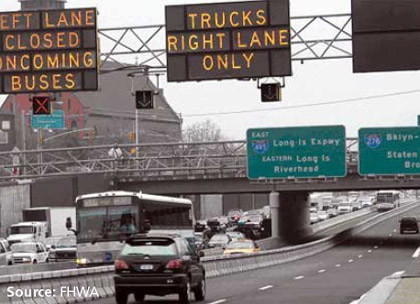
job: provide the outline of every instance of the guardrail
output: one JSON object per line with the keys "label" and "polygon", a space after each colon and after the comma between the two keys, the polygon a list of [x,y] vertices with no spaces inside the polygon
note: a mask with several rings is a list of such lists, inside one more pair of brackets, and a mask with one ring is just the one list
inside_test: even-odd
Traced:
{"label": "guardrail", "polygon": [[[22,297],[9,297],[12,291],[28,289],[32,291],[36,289],[55,290],[55,297],[35,296],[28,297],[38,304],[55,304],[74,303],[112,296],[115,291],[113,285],[113,265],[84,269],[76,269],[42,272],[27,274],[19,274],[4,276],[0,276],[0,304],[9,304],[25,303]],[[252,255],[241,255],[230,257],[204,257],[202,261],[205,267],[207,278],[211,278],[281,264],[311,256],[331,248],[355,235],[364,231],[381,222],[417,207],[417,202],[413,202],[395,210],[380,214],[361,223],[339,234],[306,244],[285,248],[267,251]],[[73,293],[60,293],[61,288],[78,291]]]}
{"label": "guardrail", "polygon": [[10,266],[6,266],[0,267],[0,276],[10,275],[18,273],[19,274],[25,274],[39,272],[52,271],[56,270],[73,269],[77,268],[77,264],[74,262],[51,262],[49,263],[27,264],[22,265],[17,264]]}

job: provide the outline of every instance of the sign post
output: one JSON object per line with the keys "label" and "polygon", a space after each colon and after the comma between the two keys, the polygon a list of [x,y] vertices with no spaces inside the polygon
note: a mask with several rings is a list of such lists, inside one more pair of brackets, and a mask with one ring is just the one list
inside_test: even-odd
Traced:
{"label": "sign post", "polygon": [[247,157],[248,179],[255,179],[307,178],[330,177],[344,177],[346,174],[346,139],[344,126],[319,126],[315,127],[297,127],[283,128],[249,129],[247,132]]}
{"label": "sign post", "polygon": [[362,175],[416,175],[420,174],[420,127],[396,127],[394,128],[364,128],[359,130],[359,173]]}

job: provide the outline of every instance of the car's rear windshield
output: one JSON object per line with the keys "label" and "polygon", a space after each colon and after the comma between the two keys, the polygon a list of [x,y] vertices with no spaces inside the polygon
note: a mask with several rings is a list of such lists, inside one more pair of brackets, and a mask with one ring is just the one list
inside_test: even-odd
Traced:
{"label": "car's rear windshield", "polygon": [[218,235],[215,235],[211,238],[210,242],[219,241],[225,241],[227,240],[227,236],[222,234]]}
{"label": "car's rear windshield", "polygon": [[129,256],[132,255],[140,255],[161,256],[177,256],[177,251],[176,246],[173,240],[136,240],[125,244],[121,252],[121,255]]}
{"label": "car's rear windshield", "polygon": [[402,218],[401,221],[406,222],[417,222],[417,219],[414,217],[404,217],[406,218]]}
{"label": "car's rear windshield", "polygon": [[227,248],[230,249],[252,249],[254,248],[254,244],[251,242],[233,242],[229,244]]}
{"label": "car's rear windshield", "polygon": [[338,204],[340,205],[338,206],[345,206],[343,207],[349,206],[352,204],[349,202],[342,202]]}

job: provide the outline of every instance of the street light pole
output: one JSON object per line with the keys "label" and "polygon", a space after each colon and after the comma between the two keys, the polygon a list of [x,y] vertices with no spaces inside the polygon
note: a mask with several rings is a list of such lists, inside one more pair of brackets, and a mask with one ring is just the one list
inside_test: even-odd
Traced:
{"label": "street light pole", "polygon": [[[22,110],[21,115],[21,119],[22,137],[22,150],[25,151],[26,151],[26,121],[25,112],[23,108]],[[25,175],[26,173],[26,153],[23,153],[22,157],[23,165],[22,170],[22,174]]]}
{"label": "street light pole", "polygon": [[44,142],[47,142],[56,138],[73,133],[79,132],[82,131],[94,131],[94,128],[87,128],[83,129],[79,129],[73,130],[66,132],[55,135],[45,139]]}
{"label": "street light pole", "polygon": [[139,155],[138,144],[139,146],[139,125],[140,121],[139,114],[139,109],[136,108],[135,113],[135,134],[136,152],[136,159],[138,159]]}

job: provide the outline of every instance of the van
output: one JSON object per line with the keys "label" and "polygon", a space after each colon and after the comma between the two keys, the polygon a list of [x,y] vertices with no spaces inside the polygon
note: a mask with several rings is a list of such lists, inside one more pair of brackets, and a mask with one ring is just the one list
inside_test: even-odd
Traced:
{"label": "van", "polygon": [[13,265],[13,257],[11,249],[7,240],[2,238],[0,238],[0,265],[3,266],[9,265]]}

